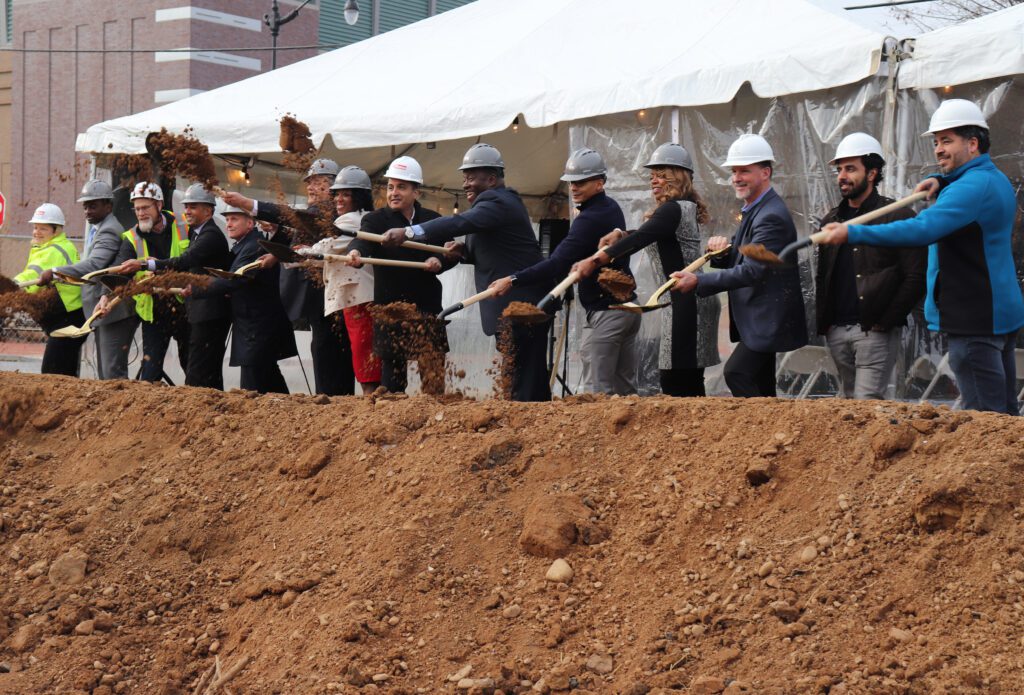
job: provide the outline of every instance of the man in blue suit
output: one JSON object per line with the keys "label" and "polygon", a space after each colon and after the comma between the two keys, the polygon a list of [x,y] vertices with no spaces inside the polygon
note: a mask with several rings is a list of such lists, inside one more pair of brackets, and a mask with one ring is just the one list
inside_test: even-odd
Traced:
{"label": "man in blue suit", "polygon": [[742,245],[761,244],[776,254],[797,238],[795,226],[786,205],[771,185],[775,157],[770,146],[760,135],[744,134],[731,145],[724,167],[731,169],[731,182],[737,198],[743,201],[740,226],[731,240],[720,236],[709,238],[708,251],[721,250],[731,243],[732,248],[723,258],[713,260],[712,265],[723,270],[699,275],[682,272],[672,273],[678,280],[672,290],[685,292],[696,291],[699,296],[708,296],[727,290],[729,298],[730,336],[737,345],[724,367],[724,377],[733,397],[776,397],[775,365],[776,353],[794,350],[807,344],[807,328],[798,272],[795,267],[771,267],[737,252]]}

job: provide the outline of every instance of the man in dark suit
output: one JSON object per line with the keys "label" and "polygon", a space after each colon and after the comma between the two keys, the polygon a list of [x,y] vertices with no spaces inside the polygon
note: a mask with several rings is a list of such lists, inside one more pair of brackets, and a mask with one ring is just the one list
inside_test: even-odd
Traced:
{"label": "man in dark suit", "polygon": [[[186,189],[183,200],[185,218],[188,223],[190,244],[180,256],[163,259],[130,259],[122,264],[118,272],[132,274],[144,269],[154,271],[167,269],[198,274],[206,274],[205,267],[227,270],[232,260],[226,237],[213,219],[216,198],[198,182]],[[230,309],[227,299],[221,296],[191,297],[186,302],[187,319],[189,324],[189,358],[186,365],[185,385],[223,389],[223,375],[222,366],[230,322]]]}
{"label": "man in dark suit", "polygon": [[[250,272],[247,277],[215,279],[206,289],[192,288],[192,298],[222,297],[226,295],[230,300],[233,329],[230,364],[241,368],[240,388],[264,392],[288,393],[288,388],[276,361],[297,355],[293,331],[281,300],[279,289],[280,266],[275,264],[270,267]],[[229,268],[233,271],[262,257],[264,252],[257,242],[263,238],[249,210],[229,206],[224,212],[229,237],[236,242],[230,253],[233,257]]]}
{"label": "man in dark suit", "polygon": [[[45,270],[39,279],[44,285],[52,282],[54,270],[78,278],[86,274],[113,266],[121,246],[124,229],[113,213],[113,191],[110,185],[100,180],[90,180],[84,185],[79,199],[88,223],[82,258],[78,263]],[[96,372],[99,379],[124,379],[128,377],[128,363],[129,347],[139,322],[130,302],[123,302],[93,323],[96,349]],[[100,283],[90,283],[82,286],[82,301],[85,314],[92,314],[103,295],[110,292]]]}
{"label": "man in dark suit", "polygon": [[[474,266],[475,284],[478,292],[484,291],[495,281],[541,262],[543,258],[526,208],[517,192],[505,186],[503,160],[499,151],[491,145],[481,143],[473,146],[467,151],[460,169],[463,173],[463,189],[472,208],[462,213],[390,229],[385,235],[384,245],[397,248],[406,239],[438,245],[466,236],[465,242],[450,245],[453,253]],[[539,325],[512,326],[514,355],[511,393],[514,401],[551,400],[545,358],[549,321]],[[496,335],[500,314],[512,300],[536,304],[550,288],[543,285],[511,288],[505,295],[480,303],[481,325],[486,336]]]}
{"label": "man in dark suit", "polygon": [[[310,345],[316,393],[331,395],[353,395],[355,391],[355,375],[352,363],[351,345],[344,322],[324,315],[324,288],[316,286],[303,268],[286,268],[280,270],[282,300],[290,320],[298,326],[308,324],[311,335]],[[327,236],[333,236],[337,233],[332,226],[335,216],[335,206],[330,188],[340,170],[338,164],[331,160],[322,158],[314,161],[310,166],[303,180],[306,187],[307,208],[303,210],[267,201],[257,201],[231,191],[223,197],[227,204],[251,211],[255,219],[283,226],[289,230],[287,242],[295,246],[307,246]]]}
{"label": "man in dark suit", "polygon": [[731,182],[737,198],[743,201],[740,227],[731,240],[719,235],[708,240],[708,251],[721,250],[731,243],[733,247],[723,259],[711,261],[713,266],[723,268],[720,272],[700,274],[673,272],[678,281],[672,290],[687,292],[696,291],[701,297],[727,291],[729,298],[730,338],[738,344],[724,367],[724,377],[734,397],[772,397],[776,395],[775,367],[776,353],[794,350],[807,344],[807,329],[798,271],[795,267],[771,267],[739,253],[737,249],[746,244],[761,244],[776,254],[797,238],[795,226],[785,203],[771,186],[775,158],[770,146],[760,135],[745,134],[733,143],[723,166],[732,170]]}

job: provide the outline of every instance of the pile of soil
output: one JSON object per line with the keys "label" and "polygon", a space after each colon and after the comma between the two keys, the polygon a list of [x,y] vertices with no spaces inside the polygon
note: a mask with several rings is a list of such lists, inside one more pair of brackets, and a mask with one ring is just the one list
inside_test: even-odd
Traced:
{"label": "pile of soil", "polygon": [[631,276],[616,269],[608,267],[603,267],[599,273],[598,282],[602,290],[620,302],[624,302],[628,301],[633,297],[636,287],[635,279]]}
{"label": "pile of soil", "polygon": [[396,302],[387,304],[370,306],[369,310],[374,322],[375,344],[387,345],[394,354],[415,362],[420,376],[422,392],[432,395],[443,395],[445,390],[447,341],[445,327],[446,323],[429,314],[421,312],[414,304],[407,302]]}
{"label": "pile of soil", "polygon": [[281,152],[303,154],[315,149],[311,139],[311,131],[308,125],[298,120],[290,114],[286,114],[280,121],[280,148]]}
{"label": "pile of soil", "polygon": [[19,292],[23,290],[14,280],[4,275],[0,275],[0,294],[5,294],[11,292]]}
{"label": "pile of soil", "polygon": [[213,667],[242,669],[219,693],[749,693],[1024,693],[1024,529],[1021,485],[1024,422],[1017,418],[887,402],[580,397],[552,403],[446,402],[429,397],[343,398],[268,395],[0,373],[0,693],[191,694]]}
{"label": "pile of soil", "polygon": [[0,294],[0,317],[12,317],[18,314],[24,314],[30,317],[36,324],[44,324],[47,319],[57,315],[64,310],[63,304],[56,289],[52,287],[40,288],[37,292],[29,293],[20,288],[15,292],[8,292]]}
{"label": "pile of soil", "polygon": [[131,187],[141,181],[150,181],[154,179],[153,162],[148,154],[120,154],[115,157],[113,164],[113,171],[119,186]]}
{"label": "pile of soil", "polygon": [[768,249],[762,244],[746,244],[739,247],[739,253],[749,258],[765,263],[778,265],[782,262],[778,255]]}
{"label": "pile of soil", "polygon": [[151,134],[147,143],[151,150],[159,154],[162,173],[167,178],[172,178],[177,175],[191,181],[202,183],[208,191],[214,191],[218,186],[214,163],[206,145],[196,138],[191,128],[186,128],[182,134],[172,134],[163,127],[159,133]]}

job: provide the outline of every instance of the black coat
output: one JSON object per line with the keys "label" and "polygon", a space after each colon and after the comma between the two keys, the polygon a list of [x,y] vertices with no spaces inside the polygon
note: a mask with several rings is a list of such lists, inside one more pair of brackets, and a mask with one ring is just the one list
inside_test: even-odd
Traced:
{"label": "black coat", "polygon": [[[863,245],[850,245],[858,300],[859,325],[866,331],[877,325],[886,331],[894,327],[906,325],[906,317],[926,294],[927,247],[882,247]],[[816,308],[817,332],[825,334],[834,321],[833,313],[834,271],[840,247],[832,245],[817,246],[818,260],[816,275]],[[893,202],[874,191],[857,210],[851,210],[845,201],[828,213],[821,221],[822,226],[835,221],[845,222],[854,216],[866,213]],[[915,216],[910,208],[902,208],[880,218],[870,224],[882,224]]]}
{"label": "black coat", "polygon": [[[466,253],[464,261],[473,265],[477,293],[483,291],[494,281],[541,262],[543,258],[527,211],[518,193],[503,186],[481,192],[475,199],[470,209],[458,215],[438,218],[421,224],[425,236],[416,240],[431,244],[439,245],[465,235]],[[486,335],[494,335],[501,312],[513,301],[537,303],[551,287],[549,285],[514,287],[505,297],[497,297],[480,304],[481,324]]]}
{"label": "black coat", "polygon": [[[205,267],[229,269],[232,259],[226,236],[212,218],[198,228],[189,230],[190,244],[179,257],[156,260],[155,265],[158,270],[170,269],[175,271],[206,275]],[[221,295],[207,297],[192,297],[186,300],[187,313],[189,324],[219,319],[229,320],[230,316],[230,308],[227,299]]]}
{"label": "black coat", "polygon": [[[280,272],[280,296],[290,320],[295,321],[304,318],[310,321],[322,319],[324,311],[324,288],[315,286],[303,268],[282,268]],[[310,205],[307,209],[301,210],[265,201],[257,201],[257,219],[280,225],[284,228],[295,228],[298,233],[289,235],[290,239],[295,241],[317,239],[321,237],[323,233],[319,230],[321,211],[317,204]]]}
{"label": "black coat", "polygon": [[742,343],[751,350],[764,353],[792,351],[808,343],[805,311],[798,270],[795,266],[772,267],[740,254],[737,249],[746,244],[762,244],[769,250],[777,254],[797,237],[795,226],[784,201],[773,189],[769,189],[760,200],[743,214],[739,229],[732,238],[732,246],[726,258],[711,263],[723,271],[700,274],[697,291],[701,297],[728,290],[731,341]]}
{"label": "black coat", "polygon": [[[375,266],[374,271],[374,303],[385,304],[396,302],[407,302],[415,304],[420,311],[435,315],[441,311],[442,286],[436,274],[417,269],[382,266]],[[414,208],[413,219],[411,223],[399,212],[385,207],[363,215],[360,230],[381,235],[390,229],[403,227],[438,218],[438,212],[424,208],[417,202]],[[432,257],[437,257],[445,268],[453,267],[453,263],[443,255],[402,247],[385,247],[377,243],[354,238],[349,244],[348,251],[357,250],[362,256],[422,262]]]}
{"label": "black coat", "polygon": [[[209,287],[196,293],[199,296],[229,296],[232,316],[231,366],[259,366],[297,355],[296,343],[290,322],[282,304],[279,291],[279,264],[269,269],[250,271],[248,278],[227,279],[219,278],[214,280]],[[229,270],[235,270],[258,259],[266,253],[257,243],[262,236],[259,230],[255,229],[236,243],[231,251],[233,258]]]}

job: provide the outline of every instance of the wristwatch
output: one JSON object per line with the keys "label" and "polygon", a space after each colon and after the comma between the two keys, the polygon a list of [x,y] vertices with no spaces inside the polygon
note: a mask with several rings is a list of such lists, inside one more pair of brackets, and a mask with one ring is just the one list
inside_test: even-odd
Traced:
{"label": "wristwatch", "polygon": [[405,226],[405,237],[410,240],[415,239],[415,233],[412,226]]}
{"label": "wristwatch", "polygon": [[511,286],[515,287],[518,283],[518,277],[514,274],[510,276],[509,275],[509,279]]}

